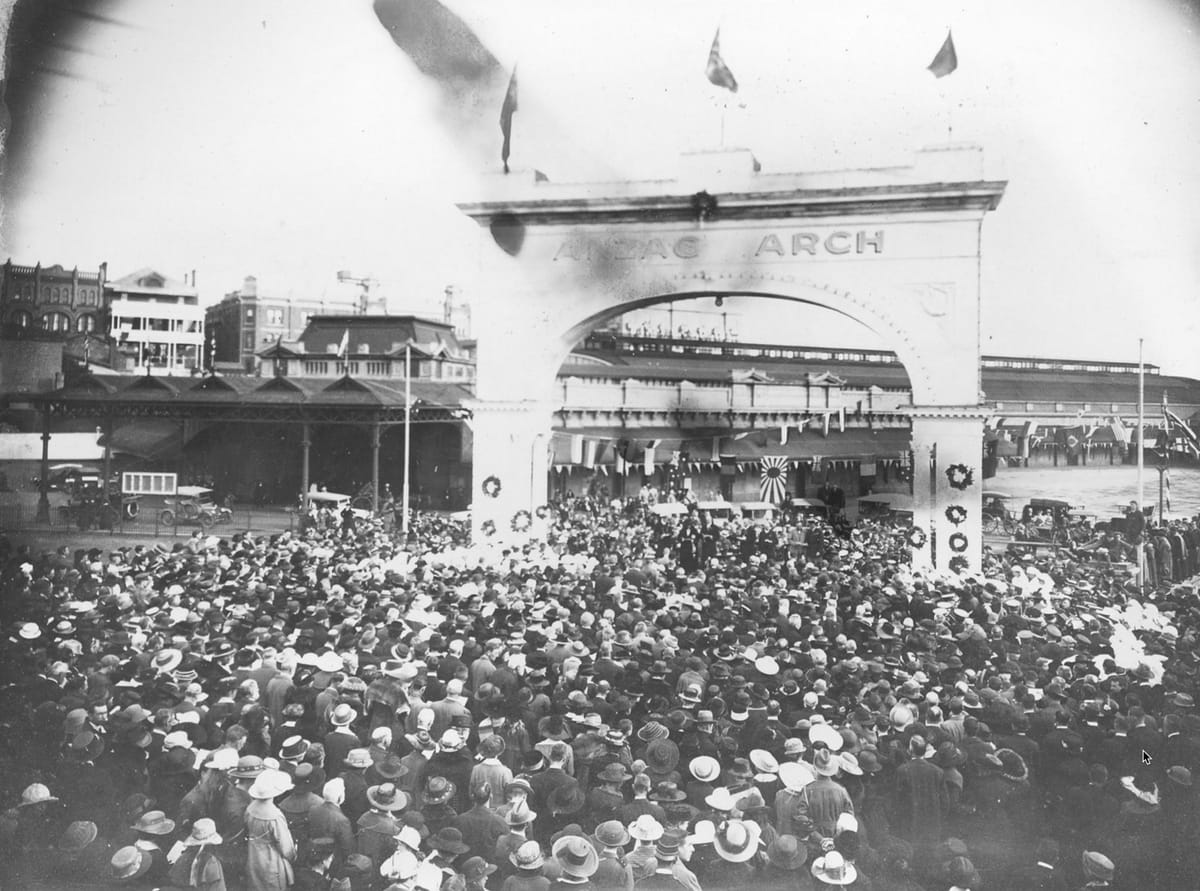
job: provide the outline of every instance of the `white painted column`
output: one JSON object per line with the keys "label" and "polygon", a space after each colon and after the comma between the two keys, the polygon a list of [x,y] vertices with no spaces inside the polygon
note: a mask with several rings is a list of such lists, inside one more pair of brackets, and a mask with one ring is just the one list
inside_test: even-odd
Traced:
{"label": "white painted column", "polygon": [[[912,411],[915,460],[914,473],[914,524],[923,527],[929,539],[925,550],[932,548],[932,554],[921,554],[921,563],[917,562],[918,552],[914,549],[914,565],[933,565],[939,569],[960,568],[966,571],[977,571],[981,567],[983,547],[981,515],[983,481],[982,476],[982,445],[983,423],[988,411],[978,407],[915,407]],[[931,474],[928,469],[931,450],[937,460]]]}
{"label": "white painted column", "polygon": [[[543,524],[537,521],[536,510],[547,502],[548,445],[552,430],[552,405],[543,402],[478,400],[466,404],[472,412],[473,461],[472,474],[472,533],[474,541],[503,540],[523,541],[545,529]],[[519,527],[528,522],[527,529],[513,529],[514,519]],[[493,532],[489,535],[484,525],[489,523]],[[528,519],[519,514],[528,511]]]}

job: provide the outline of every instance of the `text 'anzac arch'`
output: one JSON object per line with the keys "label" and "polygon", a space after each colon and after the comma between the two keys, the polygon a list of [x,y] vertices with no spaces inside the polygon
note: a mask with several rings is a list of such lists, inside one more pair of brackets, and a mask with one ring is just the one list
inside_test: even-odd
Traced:
{"label": "text 'anzac arch'", "polygon": [[535,517],[547,494],[548,447],[554,424],[553,384],[557,370],[576,343],[603,320],[639,307],[697,296],[758,295],[817,305],[856,319],[879,334],[903,361],[911,382],[914,504],[914,564],[978,569],[981,558],[982,429],[989,409],[980,402],[979,278],[983,219],[999,205],[1006,183],[985,180],[979,147],[955,145],[919,150],[910,166],[867,170],[777,174],[763,173],[747,149],[685,153],[675,181],[557,184],[532,171],[490,178],[486,198],[458,205],[481,226],[481,291],[473,305],[479,334],[473,414],[473,534],[518,539],[544,531]]}

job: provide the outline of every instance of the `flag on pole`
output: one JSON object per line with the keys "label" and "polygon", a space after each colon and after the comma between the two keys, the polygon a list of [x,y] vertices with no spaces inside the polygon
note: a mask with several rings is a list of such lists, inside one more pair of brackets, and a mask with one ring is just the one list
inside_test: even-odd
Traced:
{"label": "flag on pole", "polygon": [[779,503],[783,501],[786,495],[788,460],[785,456],[764,456],[761,460],[760,491],[761,500],[773,503]]}
{"label": "flag on pole", "polygon": [[737,93],[738,85],[735,77],[721,56],[719,42],[719,27],[715,34],[706,66],[706,77],[712,84],[729,90],[733,93]]}
{"label": "flag on pole", "polygon": [[508,161],[510,154],[512,119],[513,115],[518,109],[518,92],[517,69],[514,65],[500,114],[500,125],[503,139],[501,153],[504,173],[509,173]]}
{"label": "flag on pole", "polygon": [[1173,441],[1176,433],[1183,438],[1187,447],[1200,457],[1200,438],[1187,422],[1167,407],[1164,394],[1163,408],[1164,424],[1168,432],[1169,441]]}
{"label": "flag on pole", "polygon": [[948,30],[945,40],[933,60],[927,68],[939,79],[952,73],[956,70],[958,62],[951,32]]}
{"label": "flag on pole", "polygon": [[348,356],[349,338],[348,328],[346,328],[339,343],[337,354],[337,358],[345,360]]}

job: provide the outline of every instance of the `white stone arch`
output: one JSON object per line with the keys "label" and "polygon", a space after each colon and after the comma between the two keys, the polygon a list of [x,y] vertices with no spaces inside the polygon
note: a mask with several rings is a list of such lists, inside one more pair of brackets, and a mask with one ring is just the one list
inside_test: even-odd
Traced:
{"label": "white stone arch", "polygon": [[[472,404],[474,443],[473,521],[478,535],[489,525],[505,536],[513,519],[545,502],[545,439],[550,431],[554,377],[569,351],[600,321],[633,308],[695,297],[743,295],[808,303],[854,319],[879,334],[907,369],[913,390],[915,524],[940,543],[935,556],[927,545],[915,552],[915,561],[947,566],[953,556],[977,567],[981,553],[980,506],[983,408],[979,391],[979,260],[982,218],[997,205],[1004,185],[966,176],[980,159],[969,151],[965,168],[959,156],[939,157],[939,170],[924,171],[928,158],[896,172],[867,171],[833,177],[760,177],[757,168],[717,171],[711,183],[693,170],[677,182],[552,187],[539,178],[502,180],[494,200],[459,206],[491,232],[481,256],[487,291],[472,298],[477,345],[477,400]],[[946,513],[949,506],[965,508],[966,521]]]}

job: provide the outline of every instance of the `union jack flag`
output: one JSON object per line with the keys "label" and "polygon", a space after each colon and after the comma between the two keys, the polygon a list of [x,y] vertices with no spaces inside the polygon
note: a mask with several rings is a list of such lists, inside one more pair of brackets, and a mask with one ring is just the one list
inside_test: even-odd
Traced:
{"label": "union jack flag", "polygon": [[788,458],[779,456],[764,456],[761,460],[760,495],[761,500],[776,503],[782,502],[786,496],[786,488],[788,468]]}

